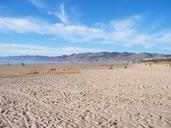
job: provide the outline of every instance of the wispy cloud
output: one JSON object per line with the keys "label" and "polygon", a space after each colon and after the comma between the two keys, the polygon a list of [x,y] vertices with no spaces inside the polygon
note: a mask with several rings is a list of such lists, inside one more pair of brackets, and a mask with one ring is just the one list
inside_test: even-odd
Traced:
{"label": "wispy cloud", "polygon": [[65,55],[69,55],[75,53],[92,52],[92,51],[95,52],[105,51],[101,49],[89,48],[73,47],[65,47],[57,48],[41,46],[33,45],[18,44],[10,43],[3,43],[1,44],[0,45],[0,55],[3,56],[7,56],[24,55],[45,55],[50,56]]}
{"label": "wispy cloud", "polygon": [[45,8],[45,6],[43,2],[41,1],[43,0],[29,0],[33,5],[39,8]]}
{"label": "wispy cloud", "polygon": [[[146,48],[153,47],[159,45],[167,46],[171,45],[171,29],[167,28],[167,30],[163,28],[163,30],[158,31],[158,30],[151,32],[149,32],[143,29],[142,28],[141,24],[145,21],[143,21],[143,17],[138,15],[134,15],[125,19],[115,20],[113,20],[107,23],[99,23],[100,25],[91,26],[91,27],[86,25],[80,24],[74,24],[56,23],[49,23],[38,19],[32,18],[20,18],[4,17],[0,17],[0,32],[6,32],[27,33],[34,33],[47,35],[51,35],[56,38],[60,37],[61,38],[62,38],[68,42],[83,43],[96,43],[103,44],[101,43],[112,44],[117,44],[122,46],[129,47],[135,45],[140,45],[145,47]],[[149,27],[150,29],[150,24]]]}
{"label": "wispy cloud", "polygon": [[60,4],[60,7],[58,12],[54,12],[55,15],[60,19],[62,23],[68,24],[69,22],[68,17],[69,17],[66,13],[65,9],[64,4]]}
{"label": "wispy cloud", "polygon": [[57,17],[61,22],[61,23],[68,24],[69,24],[69,18],[68,20],[69,17],[66,13],[65,9],[64,4],[60,4],[60,5],[57,11],[50,11],[49,9],[48,13],[49,15],[53,15]]}
{"label": "wispy cloud", "polygon": [[60,3],[59,6],[56,7],[55,12],[54,9],[50,8],[47,7],[45,3],[41,0],[29,0],[33,5],[40,9],[45,9],[46,12],[50,15],[56,16],[62,23],[67,24],[69,23],[69,18],[68,20],[69,17],[66,12],[65,9],[65,7],[63,3]]}

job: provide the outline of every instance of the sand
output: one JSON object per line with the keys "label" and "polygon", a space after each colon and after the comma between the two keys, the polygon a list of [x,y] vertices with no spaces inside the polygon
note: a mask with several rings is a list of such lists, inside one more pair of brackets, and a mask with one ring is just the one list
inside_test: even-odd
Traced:
{"label": "sand", "polygon": [[129,66],[126,70],[123,66],[118,66],[104,65],[46,65],[31,65],[21,66],[17,65],[9,66],[0,66],[0,128],[171,128],[171,66],[170,68],[165,65],[152,65],[152,66],[141,64],[138,64]]}

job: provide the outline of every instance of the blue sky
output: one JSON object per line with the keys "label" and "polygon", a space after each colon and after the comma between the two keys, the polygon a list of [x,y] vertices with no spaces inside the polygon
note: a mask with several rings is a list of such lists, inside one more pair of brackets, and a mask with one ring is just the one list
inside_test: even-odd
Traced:
{"label": "blue sky", "polygon": [[86,52],[115,51],[122,52],[148,52],[171,53],[171,1],[169,0],[0,0],[0,56],[23,55],[44,55],[53,56],[67,54]]}

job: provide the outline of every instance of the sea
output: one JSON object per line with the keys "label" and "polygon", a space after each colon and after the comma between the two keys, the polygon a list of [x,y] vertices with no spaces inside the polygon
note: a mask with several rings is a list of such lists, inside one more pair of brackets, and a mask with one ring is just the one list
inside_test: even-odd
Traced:
{"label": "sea", "polygon": [[62,63],[54,61],[32,61],[28,60],[30,61],[26,60],[22,61],[16,60],[0,60],[0,64],[23,64],[21,63],[28,64],[62,64]]}

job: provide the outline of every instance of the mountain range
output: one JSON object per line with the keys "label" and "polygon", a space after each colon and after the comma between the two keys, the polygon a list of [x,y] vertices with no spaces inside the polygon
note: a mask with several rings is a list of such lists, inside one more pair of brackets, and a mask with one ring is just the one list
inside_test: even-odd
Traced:
{"label": "mountain range", "polygon": [[171,54],[167,54],[151,53],[143,52],[145,53],[140,53],[118,52],[100,52],[96,53],[81,53],[69,55],[55,56],[52,57],[48,56],[39,56],[35,55],[35,56],[28,55],[16,56],[12,56],[0,57],[0,61],[1,63],[5,62],[9,62],[17,63],[15,62],[22,63],[20,62],[33,63],[133,63],[140,62],[144,60],[158,59],[171,58]]}

